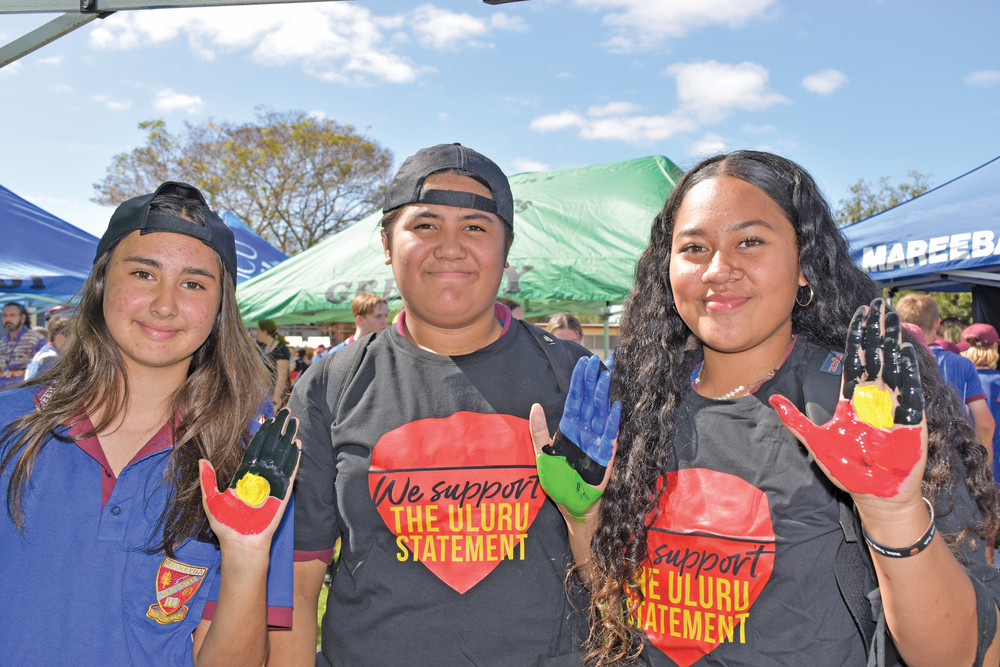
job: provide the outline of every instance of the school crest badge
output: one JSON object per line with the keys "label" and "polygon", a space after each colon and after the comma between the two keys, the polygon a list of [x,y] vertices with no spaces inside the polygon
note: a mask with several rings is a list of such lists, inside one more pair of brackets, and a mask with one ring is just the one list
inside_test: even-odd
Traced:
{"label": "school crest badge", "polygon": [[207,572],[207,568],[188,565],[170,558],[164,558],[157,571],[156,584],[156,594],[157,602],[148,608],[147,617],[163,625],[180,621],[184,619],[188,611],[186,604],[194,595],[202,583]]}

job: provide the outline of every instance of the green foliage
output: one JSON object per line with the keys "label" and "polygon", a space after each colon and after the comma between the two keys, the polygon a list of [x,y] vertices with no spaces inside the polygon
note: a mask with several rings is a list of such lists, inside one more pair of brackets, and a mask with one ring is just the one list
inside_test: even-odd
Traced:
{"label": "green foliage", "polygon": [[209,121],[200,125],[187,124],[183,135],[170,134],[163,119],[140,122],[139,129],[147,132],[145,145],[115,156],[103,181],[94,184],[96,203],[114,206],[128,198],[152,191],[165,179],[190,183],[202,190],[214,210],[230,209],[264,239],[289,254],[304,250],[377,209],[391,174],[392,152],[357,133],[353,127],[294,111],[282,112],[258,108],[255,122],[241,124]]}
{"label": "green foliage", "polygon": [[930,295],[938,305],[941,319],[957,318],[967,325],[973,323],[972,302],[972,292],[921,292],[902,290],[892,296],[893,302],[897,301],[905,295],[915,293]]}
{"label": "green foliage", "polygon": [[874,186],[861,178],[849,188],[851,196],[840,201],[838,207],[834,212],[834,218],[840,226],[851,224],[916,197],[929,189],[928,176],[911,169],[908,173],[910,181],[894,185],[889,182],[889,177],[881,177]]}

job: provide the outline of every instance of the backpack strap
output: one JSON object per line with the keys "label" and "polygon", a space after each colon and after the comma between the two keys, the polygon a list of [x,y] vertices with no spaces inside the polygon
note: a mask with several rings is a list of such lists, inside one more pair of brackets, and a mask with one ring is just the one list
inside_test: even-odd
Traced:
{"label": "backpack strap", "polygon": [[367,335],[331,355],[324,370],[325,374],[326,398],[325,408],[327,420],[332,425],[339,419],[340,408],[352,379],[356,376],[368,347],[376,336],[378,332]]}
{"label": "backpack strap", "polygon": [[569,386],[574,362],[571,358],[566,344],[552,336],[544,330],[524,320],[514,319],[518,322],[528,331],[532,339],[545,355],[556,377],[559,388],[562,394],[568,394]]}
{"label": "backpack strap", "polygon": [[[864,543],[858,539],[859,531],[859,521],[850,498],[845,492],[836,491],[840,510],[839,523],[844,534],[844,541],[838,549],[835,562],[835,573],[838,587],[864,643],[866,653],[873,644],[873,640],[877,635],[877,623],[869,593],[878,588],[873,564]],[[809,362],[803,379],[802,392],[805,413],[814,423],[821,424],[829,421],[840,395],[840,382],[843,354],[820,349]]]}

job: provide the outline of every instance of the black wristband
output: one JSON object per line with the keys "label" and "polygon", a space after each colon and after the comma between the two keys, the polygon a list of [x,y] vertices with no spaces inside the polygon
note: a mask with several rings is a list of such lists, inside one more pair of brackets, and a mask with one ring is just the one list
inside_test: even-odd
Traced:
{"label": "black wristband", "polygon": [[918,554],[930,545],[936,532],[934,508],[932,504],[927,498],[922,498],[928,506],[930,513],[930,525],[922,537],[916,542],[908,547],[900,549],[895,548],[884,545],[874,540],[862,524],[862,531],[865,541],[872,550],[881,555],[892,558],[905,558]]}

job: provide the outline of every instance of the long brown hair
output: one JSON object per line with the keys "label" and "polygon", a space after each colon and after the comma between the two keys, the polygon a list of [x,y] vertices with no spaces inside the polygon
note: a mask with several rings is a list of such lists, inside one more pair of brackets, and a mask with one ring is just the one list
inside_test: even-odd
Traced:
{"label": "long brown hair", "polygon": [[[159,523],[163,539],[149,547],[173,555],[173,550],[187,539],[209,534],[207,519],[202,508],[198,462],[203,457],[212,463],[220,480],[229,480],[235,473],[250,435],[250,424],[258,414],[267,391],[267,374],[256,348],[243,324],[237,307],[234,280],[217,255],[222,273],[220,306],[210,335],[192,357],[187,377],[170,399],[169,414],[178,416],[173,429],[174,444],[162,482],[170,487],[170,497]],[[120,349],[106,326],[103,307],[106,278],[113,249],[96,260],[92,271],[81,290],[80,304],[73,319],[73,343],[54,367],[25,384],[30,387],[48,387],[46,398],[39,408],[11,422],[0,433],[0,445],[5,453],[0,461],[0,473],[11,470],[6,492],[7,512],[21,531],[24,527],[23,498],[39,454],[52,437],[68,442],[68,438],[55,435],[63,424],[70,424],[83,413],[90,414],[100,405],[103,417],[77,439],[88,439],[112,424],[116,416],[124,413],[130,388]],[[165,201],[154,201],[152,209],[193,219],[193,224],[203,224],[203,214],[167,197]]]}

